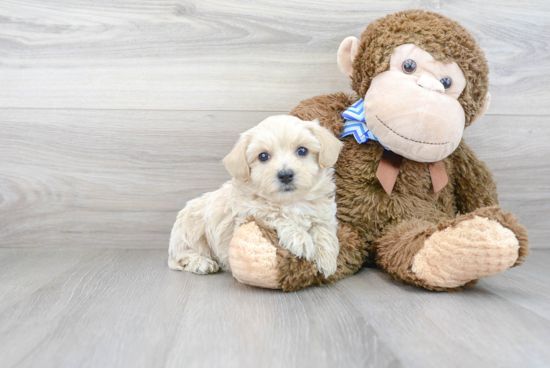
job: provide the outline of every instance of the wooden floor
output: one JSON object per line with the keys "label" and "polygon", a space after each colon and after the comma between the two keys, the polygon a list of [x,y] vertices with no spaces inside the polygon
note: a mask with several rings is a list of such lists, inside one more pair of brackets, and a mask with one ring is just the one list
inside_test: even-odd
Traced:
{"label": "wooden floor", "polygon": [[364,269],[354,276],[330,286],[310,288],[294,293],[265,290],[239,284],[227,273],[203,276],[168,270],[165,250],[121,249],[50,249],[0,248],[0,367],[370,367],[550,367],[550,268],[550,250],[536,250],[525,265],[485,280],[463,292],[455,293],[428,292],[393,281],[387,275],[376,269]]}

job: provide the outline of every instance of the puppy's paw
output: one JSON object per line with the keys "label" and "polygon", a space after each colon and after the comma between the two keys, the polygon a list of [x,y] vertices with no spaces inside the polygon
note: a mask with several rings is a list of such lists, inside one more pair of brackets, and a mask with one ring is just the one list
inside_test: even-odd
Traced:
{"label": "puppy's paw", "polygon": [[329,277],[335,273],[337,268],[337,261],[339,250],[339,244],[335,229],[325,226],[316,226],[311,229],[310,233],[315,245],[317,248],[317,252],[314,259],[316,266],[320,272],[324,274],[325,277]]}
{"label": "puppy's paw", "polygon": [[319,251],[315,260],[315,264],[318,270],[327,278],[335,273],[337,269],[337,255],[329,254],[326,252]]}
{"label": "puppy's paw", "polygon": [[286,236],[281,237],[279,232],[279,244],[284,248],[288,250],[295,255],[300,258],[304,257],[309,260],[312,260],[316,254],[316,250],[314,242],[311,236],[305,231],[301,229],[297,231],[295,228],[294,232],[290,233]]}
{"label": "puppy's paw", "polygon": [[195,256],[189,256],[177,261],[173,259],[169,259],[168,263],[170,268],[176,270],[183,270],[194,273],[199,274],[208,274],[218,272],[219,268],[218,264],[213,260],[203,256],[197,255]]}

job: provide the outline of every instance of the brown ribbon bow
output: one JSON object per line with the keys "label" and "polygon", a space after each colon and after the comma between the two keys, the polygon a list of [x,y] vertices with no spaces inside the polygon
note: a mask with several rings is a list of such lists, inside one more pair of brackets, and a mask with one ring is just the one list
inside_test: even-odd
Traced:
{"label": "brown ribbon bow", "polygon": [[[376,174],[376,176],[382,185],[385,191],[390,195],[391,195],[394,186],[403,160],[403,157],[391,151],[385,150],[380,161]],[[436,194],[447,185],[448,179],[444,165],[442,161],[433,162],[428,164],[434,191]]]}

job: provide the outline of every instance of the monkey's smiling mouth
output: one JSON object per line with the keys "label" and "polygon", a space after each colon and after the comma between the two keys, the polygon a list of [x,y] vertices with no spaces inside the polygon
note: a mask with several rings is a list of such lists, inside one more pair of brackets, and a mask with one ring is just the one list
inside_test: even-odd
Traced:
{"label": "monkey's smiling mouth", "polygon": [[409,138],[406,137],[396,132],[387,125],[376,115],[377,120],[385,127],[390,131],[396,135],[406,140],[421,144],[432,145],[446,145],[450,143],[450,142],[439,143],[425,142],[419,141]]}

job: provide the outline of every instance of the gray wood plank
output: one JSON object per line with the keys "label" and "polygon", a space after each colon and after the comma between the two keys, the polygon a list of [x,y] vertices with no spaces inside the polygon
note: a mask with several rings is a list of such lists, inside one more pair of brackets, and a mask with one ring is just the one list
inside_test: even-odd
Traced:
{"label": "gray wood plank", "polygon": [[[217,188],[230,177],[220,161],[230,150],[239,134],[268,116],[279,112],[192,112],[162,111],[0,109],[0,246],[55,246],[147,248],[165,248],[176,214],[189,199]],[[487,116],[466,130],[466,140],[494,172],[499,185],[500,199],[503,207],[516,214],[527,227],[534,247],[549,247],[548,209],[550,205],[550,131],[545,117]]]}
{"label": "gray wood plank", "polygon": [[216,189],[230,177],[220,161],[228,153],[240,133],[256,124],[272,113],[200,112],[125,111],[27,110],[3,110],[0,116],[0,173],[0,236],[2,245],[34,246],[57,246],[166,247],[176,212],[185,205],[186,201],[207,191]]}
{"label": "gray wood plank", "polygon": [[[547,348],[550,341],[550,319],[541,316],[540,309],[550,309],[547,298],[537,293],[547,294],[550,283],[550,273],[544,264],[529,261],[522,267],[539,276],[534,280],[511,270],[484,280],[477,285],[457,293],[442,293],[426,291],[395,281],[379,270],[364,269],[358,274],[336,285],[363,314],[383,340],[395,348],[399,358],[411,367],[547,367],[550,360],[550,353]],[[543,259],[546,265],[550,256],[548,250],[538,250],[530,257]],[[507,284],[506,293],[502,289],[503,284]]]}
{"label": "gray wood plank", "polygon": [[335,53],[341,40],[348,35],[359,36],[369,22],[388,13],[413,8],[437,11],[458,20],[476,36],[486,52],[491,68],[492,107],[488,113],[526,115],[550,113],[550,72],[549,57],[550,2],[542,1],[489,0],[485,1],[426,1],[418,0],[311,2],[269,0],[261,2],[236,2],[228,0],[176,2],[165,0],[149,0],[114,2],[15,0],[4,0],[0,5],[0,84],[0,107],[120,109],[287,111],[299,101],[315,95],[348,89],[348,80],[337,70]]}
{"label": "gray wood plank", "polygon": [[[43,291],[42,287],[70,269],[75,268],[78,263],[92,255],[101,252],[91,252],[84,249],[77,252],[65,252],[60,248],[55,250],[48,250],[46,253],[38,251],[23,253],[15,251],[0,251],[0,313],[17,303],[35,293]],[[51,266],[53,260],[55,267]]]}
{"label": "gray wood plank", "polygon": [[513,302],[549,320],[550,320],[550,304],[549,281],[548,260],[550,257],[550,250],[546,249],[544,251],[536,250],[527,258],[527,262],[520,267],[516,267],[497,277],[488,278],[483,280],[479,285],[483,288],[501,296],[509,301]]}
{"label": "gray wood plank", "polygon": [[[5,307],[0,315],[0,361],[3,367],[34,367],[38,362],[45,367],[174,367],[183,365],[187,367],[256,367],[305,366],[309,364],[326,367],[342,364],[357,366],[398,367],[402,366],[390,349],[355,312],[355,308],[339,295],[328,290],[312,289],[300,294],[287,294],[240,285],[227,273],[203,277],[168,270],[165,252],[156,250],[100,250],[70,249],[56,255],[54,250],[24,249],[0,249],[0,253],[7,252],[34,259],[47,257],[52,270],[67,261],[75,264],[64,273],[38,284],[39,290]],[[16,275],[24,279],[29,270],[20,268]],[[0,291],[6,287],[6,282],[1,282]]]}
{"label": "gray wood plank", "polygon": [[[164,250],[2,248],[0,252],[0,366],[5,367],[176,367],[279,367],[283,366],[354,367],[545,367],[550,358],[547,347],[550,336],[550,318],[533,311],[545,304],[548,310],[547,300],[537,299],[537,293],[548,294],[550,252],[538,250],[532,257],[541,261],[529,262],[521,268],[524,274],[512,271],[481,281],[479,285],[458,293],[442,293],[428,292],[396,282],[378,270],[364,269],[354,276],[330,286],[309,288],[296,293],[285,293],[246,286],[238,283],[227,273],[202,276],[168,270],[166,263],[166,254]],[[32,264],[39,264],[40,279],[35,274]],[[507,284],[506,292],[494,285]]]}

